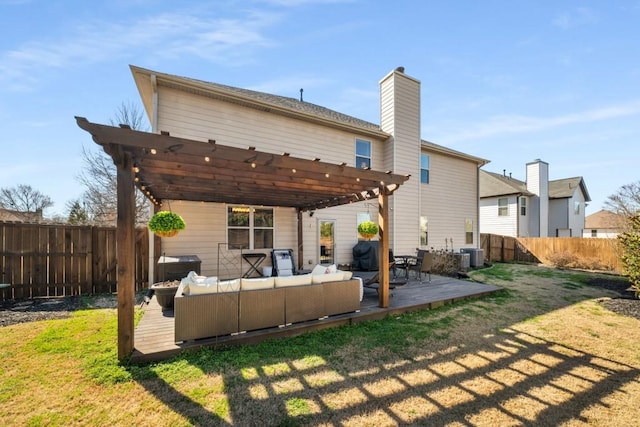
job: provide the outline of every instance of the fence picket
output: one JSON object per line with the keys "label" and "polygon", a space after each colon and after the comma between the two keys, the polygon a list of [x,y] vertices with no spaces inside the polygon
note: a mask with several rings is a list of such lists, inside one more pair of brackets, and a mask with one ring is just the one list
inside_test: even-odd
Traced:
{"label": "fence picket", "polygon": [[[62,296],[108,292],[116,292],[116,254],[115,227],[105,227],[31,224],[0,222],[0,282],[10,284],[11,288],[3,292],[2,297],[6,299],[22,299],[43,296]],[[148,281],[148,231],[145,226],[136,232],[135,291],[144,289]]]}

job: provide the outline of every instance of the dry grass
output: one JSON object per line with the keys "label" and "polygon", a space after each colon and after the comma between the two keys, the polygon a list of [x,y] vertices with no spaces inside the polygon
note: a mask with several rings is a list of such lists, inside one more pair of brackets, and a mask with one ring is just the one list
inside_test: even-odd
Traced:
{"label": "dry grass", "polygon": [[[583,285],[585,276],[509,264],[495,267],[500,270],[475,273],[475,278],[507,287],[510,293],[424,312],[220,352],[203,351],[149,366],[115,366],[111,349],[115,346],[115,311],[110,309],[83,312],[70,319],[17,325],[3,328],[0,338],[0,400],[2,425],[128,425],[153,426],[200,425],[346,425],[449,425],[453,426],[566,425],[634,426],[640,418],[640,321],[608,312],[596,299],[613,295],[610,291]],[[95,366],[111,375],[97,375]]]}

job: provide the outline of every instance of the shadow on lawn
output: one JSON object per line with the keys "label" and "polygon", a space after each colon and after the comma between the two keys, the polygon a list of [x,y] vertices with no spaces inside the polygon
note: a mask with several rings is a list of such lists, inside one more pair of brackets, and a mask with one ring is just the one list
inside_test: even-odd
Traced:
{"label": "shadow on lawn", "polygon": [[[141,367],[139,383],[177,413],[182,414],[192,425],[253,425],[366,424],[395,425],[399,424],[442,425],[453,421],[469,425],[492,423],[496,425],[557,425],[572,419],[584,421],[581,412],[594,404],[609,408],[608,400],[614,392],[623,392],[628,385],[640,386],[640,370],[629,365],[577,350],[522,332],[513,327],[507,327],[498,333],[485,336],[479,346],[469,349],[462,343],[455,347],[442,348],[418,357],[403,356],[402,351],[392,354],[375,348],[369,353],[362,347],[362,353],[344,352],[344,341],[330,342],[334,335],[318,333],[316,341],[327,341],[316,354],[305,353],[301,348],[316,348],[304,337],[291,338],[300,346],[280,346],[275,342],[245,350],[240,356],[233,350],[204,350],[182,355],[177,359],[201,370],[205,377],[223,375],[224,391],[189,390],[189,394],[203,396],[200,404],[165,382],[148,367]],[[366,335],[365,331],[353,329],[352,339],[359,341]],[[215,414],[220,405],[227,405],[228,413],[222,416]],[[340,349],[334,354],[330,348]]]}

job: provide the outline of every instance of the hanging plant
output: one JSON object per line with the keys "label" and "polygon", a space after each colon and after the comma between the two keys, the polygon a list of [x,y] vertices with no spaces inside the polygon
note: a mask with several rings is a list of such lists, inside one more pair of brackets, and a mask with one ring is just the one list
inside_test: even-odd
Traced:
{"label": "hanging plant", "polygon": [[371,221],[364,221],[358,225],[357,232],[364,238],[368,240],[374,237],[378,234],[379,228],[375,222]]}
{"label": "hanging plant", "polygon": [[186,224],[181,216],[175,213],[168,211],[160,211],[152,216],[148,223],[148,227],[152,232],[161,237],[173,237],[180,231],[186,228]]}

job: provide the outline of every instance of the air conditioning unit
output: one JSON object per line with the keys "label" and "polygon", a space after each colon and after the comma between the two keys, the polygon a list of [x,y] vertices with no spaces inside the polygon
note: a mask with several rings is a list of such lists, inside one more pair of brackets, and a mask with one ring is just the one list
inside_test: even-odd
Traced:
{"label": "air conditioning unit", "polygon": [[456,264],[456,268],[459,270],[465,270],[469,268],[470,266],[470,254],[468,253],[453,253]]}
{"label": "air conditioning unit", "polygon": [[470,267],[482,267],[484,264],[484,254],[483,249],[473,248],[462,248],[459,250],[463,253],[466,253],[470,255]]}

